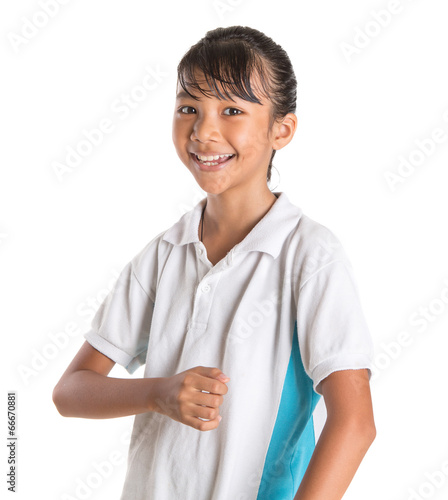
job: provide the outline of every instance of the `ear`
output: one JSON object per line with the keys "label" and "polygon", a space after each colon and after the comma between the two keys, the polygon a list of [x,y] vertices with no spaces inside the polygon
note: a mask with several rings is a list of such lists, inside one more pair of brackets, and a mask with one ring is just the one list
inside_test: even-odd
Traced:
{"label": "ear", "polygon": [[279,121],[274,123],[273,127],[272,144],[272,148],[276,150],[282,149],[285,146],[291,141],[294,135],[297,128],[297,116],[293,113],[288,113],[283,119]]}

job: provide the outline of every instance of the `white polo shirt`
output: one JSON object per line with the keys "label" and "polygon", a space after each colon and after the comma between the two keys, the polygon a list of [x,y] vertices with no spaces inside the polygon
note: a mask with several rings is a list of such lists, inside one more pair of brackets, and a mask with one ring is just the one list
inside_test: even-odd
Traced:
{"label": "white polo shirt", "polygon": [[293,500],[314,449],[316,436],[313,412],[321,396],[316,390],[318,383],[333,371],[351,369],[372,368],[373,344],[363,313],[351,265],[338,239],[329,229],[308,217],[281,192],[274,192],[278,199],[245,238],[214,266],[208,260],[205,246],[199,241],[198,230],[206,197],[177,221],[172,227],[156,236],[123,269],[115,285],[98,310],[85,337],[91,345],[132,373],[145,362],[144,377],[167,377],[197,366],[217,367],[230,377],[220,410],[222,419],[217,429],[200,431],[159,413],[151,412],[136,415],[129,450],[127,473],[121,500]]}

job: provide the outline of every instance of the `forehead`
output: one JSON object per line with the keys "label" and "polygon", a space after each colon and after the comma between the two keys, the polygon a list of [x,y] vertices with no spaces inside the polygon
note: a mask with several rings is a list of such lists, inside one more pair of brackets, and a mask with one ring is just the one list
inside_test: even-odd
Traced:
{"label": "forehead", "polygon": [[185,98],[186,99],[191,98],[192,94],[196,99],[200,101],[205,98],[221,100],[229,100],[235,102],[242,99],[234,93],[228,91],[224,94],[224,98],[220,97],[214,90],[209,87],[204,85],[202,89],[204,93],[201,92],[196,89],[191,87],[187,87],[189,94],[184,90],[179,83],[177,83],[176,92],[176,98],[181,99]]}
{"label": "forehead", "polygon": [[176,99],[189,98],[192,96],[198,100],[205,98],[209,98],[221,100],[229,100],[235,102],[240,101],[244,101],[250,104],[267,104],[268,100],[263,91],[259,75],[254,71],[250,77],[250,89],[260,102],[260,103],[253,102],[238,95],[232,91],[232,88],[244,89],[246,94],[249,90],[244,86],[244,82],[231,82],[224,86],[221,81],[211,78],[210,76],[206,77],[202,71],[195,69],[193,73],[194,77],[193,82],[184,81],[185,88],[183,88],[178,78],[176,89]]}

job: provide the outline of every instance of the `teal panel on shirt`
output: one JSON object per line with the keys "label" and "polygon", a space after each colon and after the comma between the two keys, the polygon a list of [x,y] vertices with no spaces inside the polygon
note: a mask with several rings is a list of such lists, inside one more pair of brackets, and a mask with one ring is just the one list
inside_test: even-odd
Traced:
{"label": "teal panel on shirt", "polygon": [[291,354],[285,379],[278,412],[264,466],[258,493],[257,500],[293,500],[307,467],[315,446],[315,438],[312,414],[321,396],[314,391],[312,381],[305,372],[302,362],[298,342],[297,323],[295,321]]}

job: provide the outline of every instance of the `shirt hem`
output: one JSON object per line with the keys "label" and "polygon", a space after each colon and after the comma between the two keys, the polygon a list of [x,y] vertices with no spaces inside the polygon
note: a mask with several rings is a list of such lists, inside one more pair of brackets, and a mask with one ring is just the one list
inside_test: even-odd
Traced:
{"label": "shirt hem", "polygon": [[322,362],[314,368],[312,373],[313,387],[314,391],[322,395],[322,393],[316,390],[320,382],[330,374],[336,371],[349,370],[364,369],[364,368],[368,370],[369,382],[373,373],[371,367],[372,364],[370,356],[364,353],[359,353],[347,352],[334,357],[332,357]]}
{"label": "shirt hem", "polygon": [[142,358],[145,353],[140,353],[134,357],[125,352],[114,345],[94,331],[92,329],[83,335],[83,336],[93,347],[111,359],[125,368],[129,374],[133,374],[139,366],[143,365]]}

